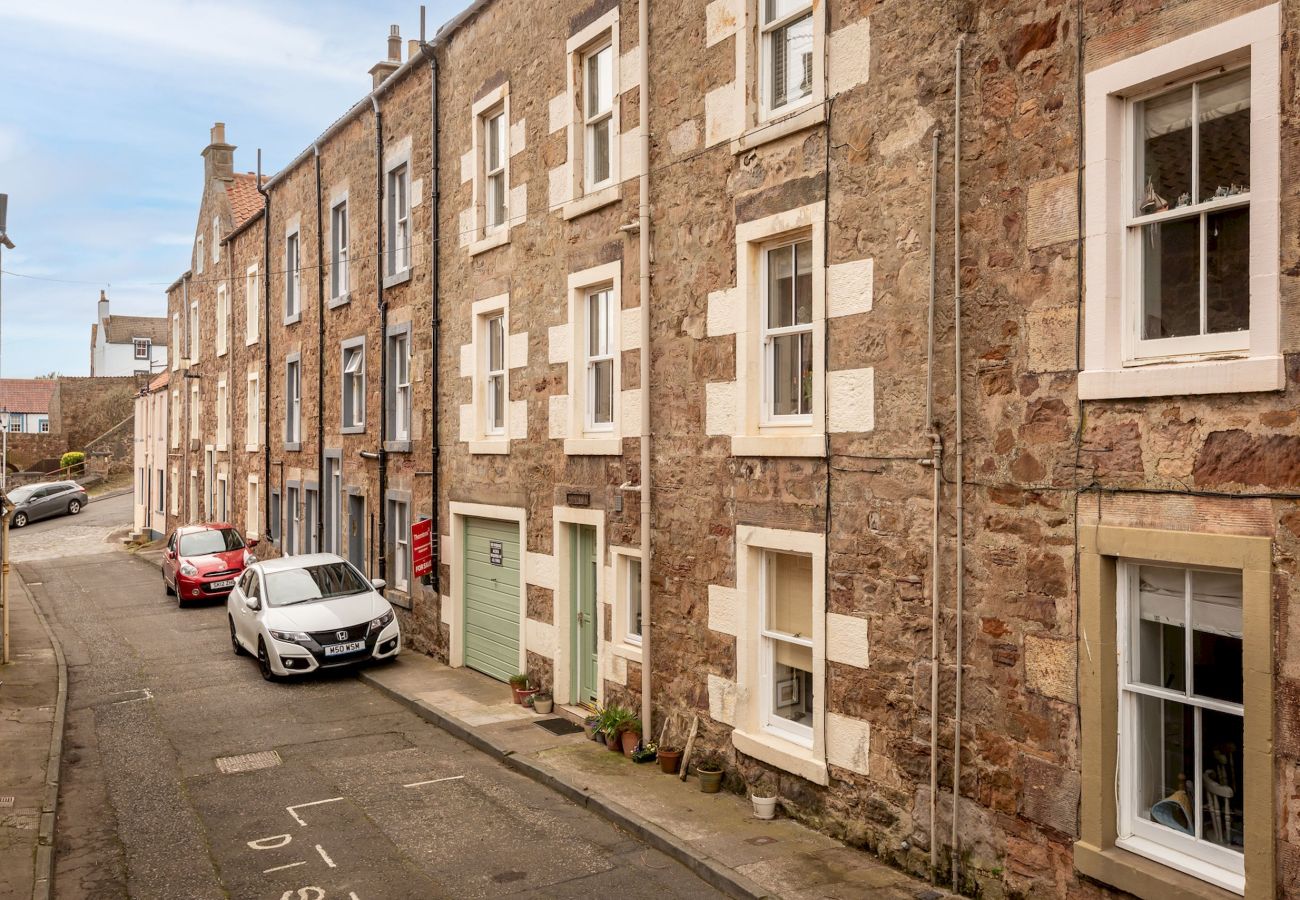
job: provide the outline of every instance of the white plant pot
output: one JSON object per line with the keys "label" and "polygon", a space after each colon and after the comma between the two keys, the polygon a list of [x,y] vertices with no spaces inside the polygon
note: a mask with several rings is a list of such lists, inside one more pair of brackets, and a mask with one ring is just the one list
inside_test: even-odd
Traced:
{"label": "white plant pot", "polygon": [[777,797],[762,797],[755,795],[751,797],[755,815],[759,819],[769,820],[774,818],[777,800]]}

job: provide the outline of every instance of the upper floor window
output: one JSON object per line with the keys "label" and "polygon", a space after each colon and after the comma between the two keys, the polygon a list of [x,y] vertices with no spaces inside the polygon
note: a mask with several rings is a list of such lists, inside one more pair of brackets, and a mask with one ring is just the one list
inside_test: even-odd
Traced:
{"label": "upper floor window", "polygon": [[224,283],[218,286],[215,310],[216,353],[219,357],[227,352],[227,341],[228,305],[226,287]]}
{"label": "upper floor window", "polygon": [[214,216],[212,220],[212,244],[211,251],[213,263],[217,263],[220,258],[220,220],[218,216]]}
{"label": "upper floor window", "polygon": [[189,328],[190,358],[191,362],[195,362],[199,361],[200,337],[199,302],[196,300],[191,302]]}
{"label": "upper floor window", "polygon": [[301,442],[301,365],[299,360],[291,359],[286,364],[285,399],[285,422],[284,431],[286,444],[297,445]]}
{"label": "upper floor window", "polygon": [[405,272],[410,267],[409,166],[402,162],[387,173],[387,231],[386,274],[392,276]]}
{"label": "upper floor window", "polygon": [[613,339],[614,317],[612,289],[607,287],[589,292],[586,297],[584,320],[586,356],[586,426],[589,431],[612,430],[614,421],[614,383],[615,343]]}
{"label": "upper floor window", "polygon": [[201,274],[204,272],[205,258],[205,240],[203,235],[199,234],[196,239],[195,262],[195,274]]}
{"label": "upper floor window", "polygon": [[761,12],[760,23],[762,96],[764,112],[777,113],[797,106],[813,93],[814,24],[812,3],[808,0],[759,0]]}
{"label": "upper floor window", "polygon": [[483,121],[484,141],[485,209],[487,230],[496,229],[506,224],[508,213],[508,191],[506,165],[509,139],[504,108],[499,108],[485,115]]}
{"label": "upper floor window", "polygon": [[586,53],[583,60],[583,94],[582,103],[584,127],[585,185],[588,191],[599,189],[611,180],[615,141],[614,104],[614,49],[611,42]]}
{"label": "upper floor window", "polygon": [[339,299],[349,294],[349,236],[348,205],[345,199],[331,209],[331,298]]}
{"label": "upper floor window", "polygon": [[38,420],[39,433],[49,433],[50,430],[48,418],[42,418]]}
{"label": "upper floor window", "polygon": [[139,360],[149,360],[151,356],[151,340],[146,338],[133,338],[134,359]]}
{"label": "upper floor window", "polygon": [[256,372],[250,372],[247,376],[246,399],[246,430],[245,443],[247,451],[257,451],[260,440],[260,398],[258,389],[259,377]]}
{"label": "upper floor window", "polygon": [[491,435],[499,435],[505,432],[506,377],[505,344],[505,314],[497,314],[486,319],[485,325],[486,347],[485,369],[486,395],[484,433]]}
{"label": "upper floor window", "polygon": [[180,360],[184,354],[182,353],[180,319],[179,313],[173,313],[171,324],[171,337],[170,346],[171,367],[173,371],[179,370]]}
{"label": "upper floor window", "polygon": [[259,276],[258,265],[255,263],[247,268],[245,279],[246,321],[246,345],[251,345],[257,341],[259,333]]}
{"label": "upper floor window", "polygon": [[342,350],[342,415],[341,422],[344,433],[363,430],[365,422],[365,350],[363,338],[357,338],[345,343]]}
{"label": "upper floor window", "polygon": [[810,239],[765,248],[762,286],[763,312],[764,412],[769,422],[807,423],[812,412],[813,350],[812,247]]}
{"label": "upper floor window", "polygon": [[1189,83],[1133,102],[1132,164],[1137,175],[1129,208],[1128,243],[1137,250],[1131,256],[1135,311],[1139,327],[1136,356],[1146,357],[1247,348],[1250,322],[1249,271],[1250,229],[1250,68],[1244,68]]}
{"label": "upper floor window", "polygon": [[388,335],[388,363],[389,367],[388,396],[385,400],[388,405],[388,432],[385,439],[393,441],[409,441],[411,437],[411,397],[409,343],[409,331],[401,331]]}
{"label": "upper floor window", "polygon": [[287,236],[285,242],[285,291],[284,314],[287,323],[298,321],[300,314],[300,250],[299,233],[295,231]]}

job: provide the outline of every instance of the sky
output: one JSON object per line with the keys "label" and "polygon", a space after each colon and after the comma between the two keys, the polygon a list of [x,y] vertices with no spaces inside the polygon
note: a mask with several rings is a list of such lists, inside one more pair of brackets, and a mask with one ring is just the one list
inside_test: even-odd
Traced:
{"label": "sky", "polygon": [[[213,122],[225,122],[227,141],[236,145],[235,170],[253,171],[260,146],[264,173],[279,170],[370,89],[369,67],[386,55],[389,25],[400,24],[403,42],[419,36],[419,0],[286,0],[224,3],[153,0],[107,3],[102,0],[0,0],[0,192],[9,194],[8,233],[16,249],[3,249],[0,283],[0,376],[89,375],[90,333],[101,288],[107,290],[113,314],[165,316],[165,288],[188,268],[202,188],[203,151]],[[426,0],[428,36],[466,5],[469,0]]]}

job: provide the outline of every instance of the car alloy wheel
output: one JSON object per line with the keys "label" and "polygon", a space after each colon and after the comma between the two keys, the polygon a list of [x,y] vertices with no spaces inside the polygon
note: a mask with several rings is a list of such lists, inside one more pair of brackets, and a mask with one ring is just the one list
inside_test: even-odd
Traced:
{"label": "car alloy wheel", "polygon": [[26,526],[28,522],[27,514],[23,512],[18,512],[13,518],[11,525],[17,528],[21,528]]}
{"label": "car alloy wheel", "polygon": [[260,672],[264,680],[271,681],[276,680],[276,676],[270,666],[269,660],[264,641],[259,637],[257,658]]}
{"label": "car alloy wheel", "polygon": [[68,513],[71,515],[77,515],[80,511],[82,507],[80,500],[72,500],[68,506]]}
{"label": "car alloy wheel", "polygon": [[239,642],[237,637],[234,623],[232,618],[228,616],[228,620],[231,642],[234,654],[237,656],[242,656],[246,654],[245,650]]}

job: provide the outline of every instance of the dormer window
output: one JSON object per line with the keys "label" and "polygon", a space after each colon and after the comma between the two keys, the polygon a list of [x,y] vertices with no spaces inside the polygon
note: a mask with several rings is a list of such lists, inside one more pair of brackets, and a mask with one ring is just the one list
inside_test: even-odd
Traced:
{"label": "dormer window", "polygon": [[139,360],[149,360],[151,356],[151,340],[146,338],[133,338],[134,359]]}

